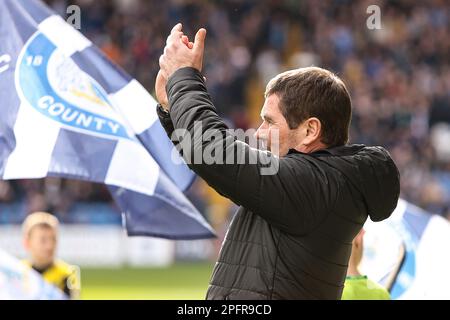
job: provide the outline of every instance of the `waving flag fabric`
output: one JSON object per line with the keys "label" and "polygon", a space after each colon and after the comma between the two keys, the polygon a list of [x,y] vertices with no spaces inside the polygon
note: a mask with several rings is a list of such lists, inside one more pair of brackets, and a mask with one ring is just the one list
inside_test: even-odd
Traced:
{"label": "waving flag fabric", "polygon": [[194,177],[192,173],[173,150],[171,144],[157,118],[155,100],[140,84],[112,63],[85,37],[37,0],[0,0],[0,178],[5,179],[38,178],[56,176],[106,183],[123,213],[128,235],[142,235],[162,237],[172,239],[192,239],[213,237],[213,231],[200,214],[181,192],[188,188]]}
{"label": "waving flag fabric", "polygon": [[429,213],[412,204],[400,199],[392,216],[385,221],[375,223],[367,221],[365,227],[366,232],[364,238],[364,254],[361,269],[372,279],[386,286],[389,290],[393,299],[449,299],[448,289],[450,285],[450,251],[448,247],[450,243],[450,223],[443,217]]}
{"label": "waving flag fabric", "polygon": [[47,283],[36,271],[22,263],[19,260],[5,252],[0,247],[0,300],[50,300],[66,300],[68,297],[59,289],[52,285]]}

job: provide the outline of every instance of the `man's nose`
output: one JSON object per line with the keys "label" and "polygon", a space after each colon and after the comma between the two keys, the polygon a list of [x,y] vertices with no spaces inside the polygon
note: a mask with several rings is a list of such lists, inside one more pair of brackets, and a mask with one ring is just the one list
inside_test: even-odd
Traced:
{"label": "man's nose", "polygon": [[256,140],[259,139],[259,131],[260,127],[259,127],[254,134],[255,135],[253,135]]}
{"label": "man's nose", "polygon": [[262,123],[258,128],[255,133],[254,136],[257,139],[262,139],[264,138],[262,133],[264,130],[264,123]]}

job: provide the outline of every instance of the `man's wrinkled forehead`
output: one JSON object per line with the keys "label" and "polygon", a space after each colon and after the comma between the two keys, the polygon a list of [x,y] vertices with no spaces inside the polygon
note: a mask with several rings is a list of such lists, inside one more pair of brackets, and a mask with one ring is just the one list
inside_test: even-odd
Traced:
{"label": "man's wrinkled forehead", "polygon": [[270,95],[266,97],[265,102],[262,108],[261,109],[260,115],[262,119],[266,119],[269,117],[273,117],[278,109],[279,99],[278,95],[276,94],[270,94]]}

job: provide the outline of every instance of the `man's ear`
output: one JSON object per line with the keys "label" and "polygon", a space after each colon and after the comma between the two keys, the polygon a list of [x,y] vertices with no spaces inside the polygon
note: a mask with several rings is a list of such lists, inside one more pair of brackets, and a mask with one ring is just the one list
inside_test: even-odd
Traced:
{"label": "man's ear", "polygon": [[306,126],[306,135],[304,141],[304,145],[308,145],[315,142],[320,139],[321,133],[321,123],[319,119],[315,117],[310,117],[312,118],[307,119],[305,124]]}

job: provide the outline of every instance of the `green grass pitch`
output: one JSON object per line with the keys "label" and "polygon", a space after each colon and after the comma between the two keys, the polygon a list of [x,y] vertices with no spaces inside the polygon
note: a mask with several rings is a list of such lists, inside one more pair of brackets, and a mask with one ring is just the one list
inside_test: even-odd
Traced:
{"label": "green grass pitch", "polygon": [[213,266],[211,263],[179,263],[166,268],[131,268],[109,269],[99,269],[81,268],[81,299],[146,299],[171,300],[186,299],[191,300],[204,299],[208,285]]}

